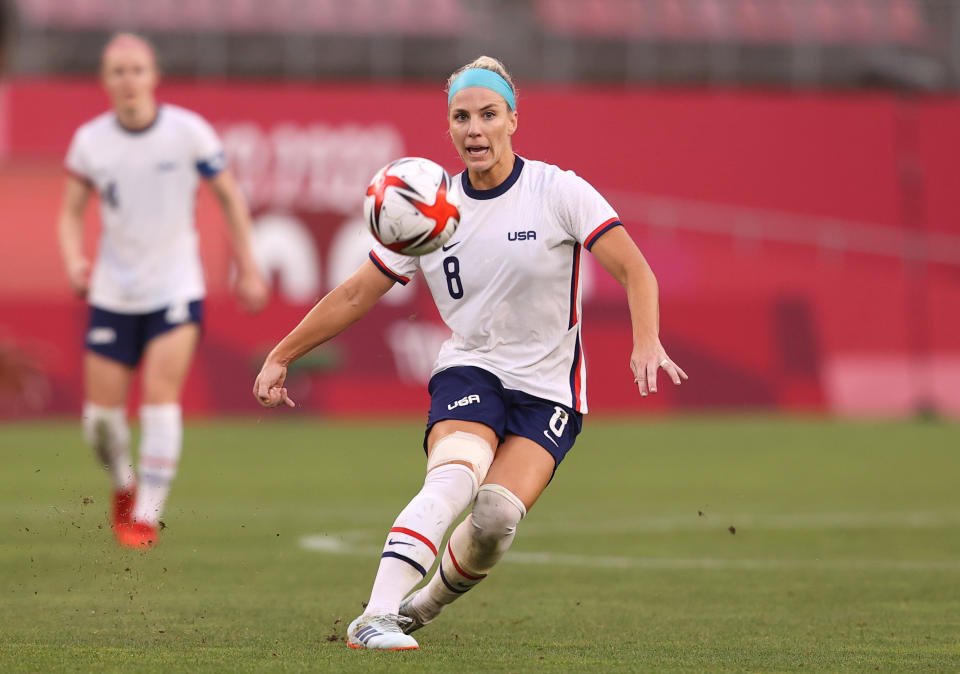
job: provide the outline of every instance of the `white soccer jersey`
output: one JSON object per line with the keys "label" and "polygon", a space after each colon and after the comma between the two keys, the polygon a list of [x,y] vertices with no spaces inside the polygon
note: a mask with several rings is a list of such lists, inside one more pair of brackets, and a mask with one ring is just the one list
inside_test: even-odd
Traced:
{"label": "white soccer jersey", "polygon": [[455,366],[476,366],[495,374],[505,387],[564,404],[586,414],[586,372],[580,332],[581,297],[580,276],[581,246],[588,250],[602,234],[620,223],[615,211],[592,186],[572,172],[548,164],[516,158],[514,170],[505,182],[492,190],[480,191],[470,187],[465,171],[453,182],[462,199],[461,221],[458,230],[442,249],[420,257],[403,256],[376,243],[370,257],[380,270],[400,283],[406,283],[418,269],[422,271],[440,313],[453,335],[442,345],[433,373]]}
{"label": "white soccer jersey", "polygon": [[76,176],[88,182],[99,192],[102,227],[97,259],[91,279],[89,302],[97,307],[120,313],[144,313],[158,310],[168,305],[203,298],[205,290],[194,219],[198,175],[212,177],[224,167],[222,146],[212,127],[199,115],[174,105],[164,104],[158,108],[157,118],[151,126],[136,132],[123,129],[113,112],[104,113],[79,128],[74,136],[66,158],[66,168]]}

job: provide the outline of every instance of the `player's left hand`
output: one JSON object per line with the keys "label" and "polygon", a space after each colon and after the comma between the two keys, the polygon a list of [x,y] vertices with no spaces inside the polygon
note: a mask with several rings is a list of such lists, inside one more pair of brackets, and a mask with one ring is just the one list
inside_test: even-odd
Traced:
{"label": "player's left hand", "polygon": [[663,369],[675,385],[680,385],[682,381],[688,379],[687,374],[675,363],[669,358],[659,340],[655,338],[653,342],[635,347],[631,355],[630,366],[641,395],[645,397],[649,394],[657,392],[657,376],[659,369]]}
{"label": "player's left hand", "polygon": [[258,271],[252,270],[240,274],[237,280],[237,286],[236,291],[243,306],[246,310],[252,313],[256,313],[265,307],[269,298],[269,290],[263,278]]}

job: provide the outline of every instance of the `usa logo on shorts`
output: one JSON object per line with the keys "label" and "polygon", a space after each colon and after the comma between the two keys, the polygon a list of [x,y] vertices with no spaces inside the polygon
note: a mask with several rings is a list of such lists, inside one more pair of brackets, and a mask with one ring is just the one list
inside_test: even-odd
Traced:
{"label": "usa logo on shorts", "polygon": [[461,407],[480,402],[480,398],[479,395],[471,394],[453,402],[447,405],[448,410],[452,410],[457,407]]}
{"label": "usa logo on shorts", "polygon": [[177,302],[169,306],[165,313],[164,319],[169,324],[175,325],[186,322],[190,318],[189,307],[188,303],[182,302]]}
{"label": "usa logo on shorts", "polygon": [[87,343],[93,345],[111,344],[117,341],[117,333],[112,327],[95,327],[90,329],[87,335]]}

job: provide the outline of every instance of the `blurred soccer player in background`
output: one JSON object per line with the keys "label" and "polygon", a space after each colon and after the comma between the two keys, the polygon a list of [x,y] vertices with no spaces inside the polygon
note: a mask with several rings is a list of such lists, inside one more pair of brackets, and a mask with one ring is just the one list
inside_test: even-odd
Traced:
{"label": "blurred soccer player in background", "polygon": [[[662,368],[676,385],[687,375],[669,359],[659,339],[658,285],[650,268],[612,208],[595,189],[572,172],[514,155],[511,138],[518,124],[514,86],[501,62],[482,56],[453,74],[448,82],[448,131],[466,168],[453,183],[461,193],[461,224],[451,240],[439,250],[419,257],[404,256],[376,243],[365,265],[319,302],[267,357],[253,390],[263,406],[292,405],[284,385],[287,365],[358,320],[395,282],[406,283],[417,270],[422,271],[441,315],[454,334],[442,345],[429,387],[431,400],[424,445],[428,455],[425,485],[400,514],[388,534],[368,605],[347,629],[348,644],[355,648],[402,650],[419,647],[410,633],[432,621],[446,606],[481,581],[509,548],[518,524],[540,496],[579,433],[586,406],[586,373],[581,346],[580,250],[585,247],[626,290],[634,338],[629,364],[642,395],[656,392],[658,371]],[[472,513],[454,529],[445,550],[437,551],[449,527],[472,505]],[[407,596],[426,575],[439,553],[437,572],[423,588]]]}
{"label": "blurred soccer player in background", "polygon": [[[221,143],[212,127],[200,115],[170,104],[158,104],[155,95],[160,73],[153,47],[140,36],[124,32],[111,39],[102,52],[101,78],[113,108],[81,126],[75,133],[66,158],[68,174],[57,228],[63,261],[72,290],[90,303],[89,326],[85,336],[83,432],[110,473],[114,486],[112,524],[119,544],[129,547],[151,547],[157,543],[158,527],[182,448],[181,391],[201,333],[205,288],[194,221],[195,199],[200,176],[208,180],[225,216],[238,272],[236,289],[244,308],[254,312],[264,307],[269,293],[252,257],[249,208],[225,165]],[[136,367],[142,366],[141,438],[139,452],[139,476],[133,471],[126,407],[132,376]],[[95,264],[92,268],[83,250],[83,216],[92,191],[99,193],[102,230]]]}

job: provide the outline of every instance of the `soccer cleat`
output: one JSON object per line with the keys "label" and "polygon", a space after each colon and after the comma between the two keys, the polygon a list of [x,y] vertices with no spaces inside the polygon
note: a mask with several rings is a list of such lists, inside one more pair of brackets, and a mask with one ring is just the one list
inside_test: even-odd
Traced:
{"label": "soccer cleat", "polygon": [[401,626],[407,624],[411,619],[393,614],[366,617],[361,615],[350,624],[347,630],[347,643],[352,648],[359,648],[385,650],[407,650],[419,648],[418,642],[412,637],[405,634]]}
{"label": "soccer cleat", "polygon": [[157,528],[146,523],[133,521],[119,524],[115,527],[115,532],[118,543],[123,547],[141,549],[145,549],[154,547],[158,544],[159,540]]}
{"label": "soccer cleat", "polygon": [[401,624],[402,631],[407,635],[423,627],[432,621],[435,617],[428,618],[414,608],[412,604],[415,596],[422,590],[418,590],[405,598],[401,603],[399,607],[399,616],[408,620]]}
{"label": "soccer cleat", "polygon": [[136,492],[134,487],[127,489],[116,489],[113,493],[112,524],[115,529],[121,524],[129,524],[132,520],[132,513],[134,505]]}

